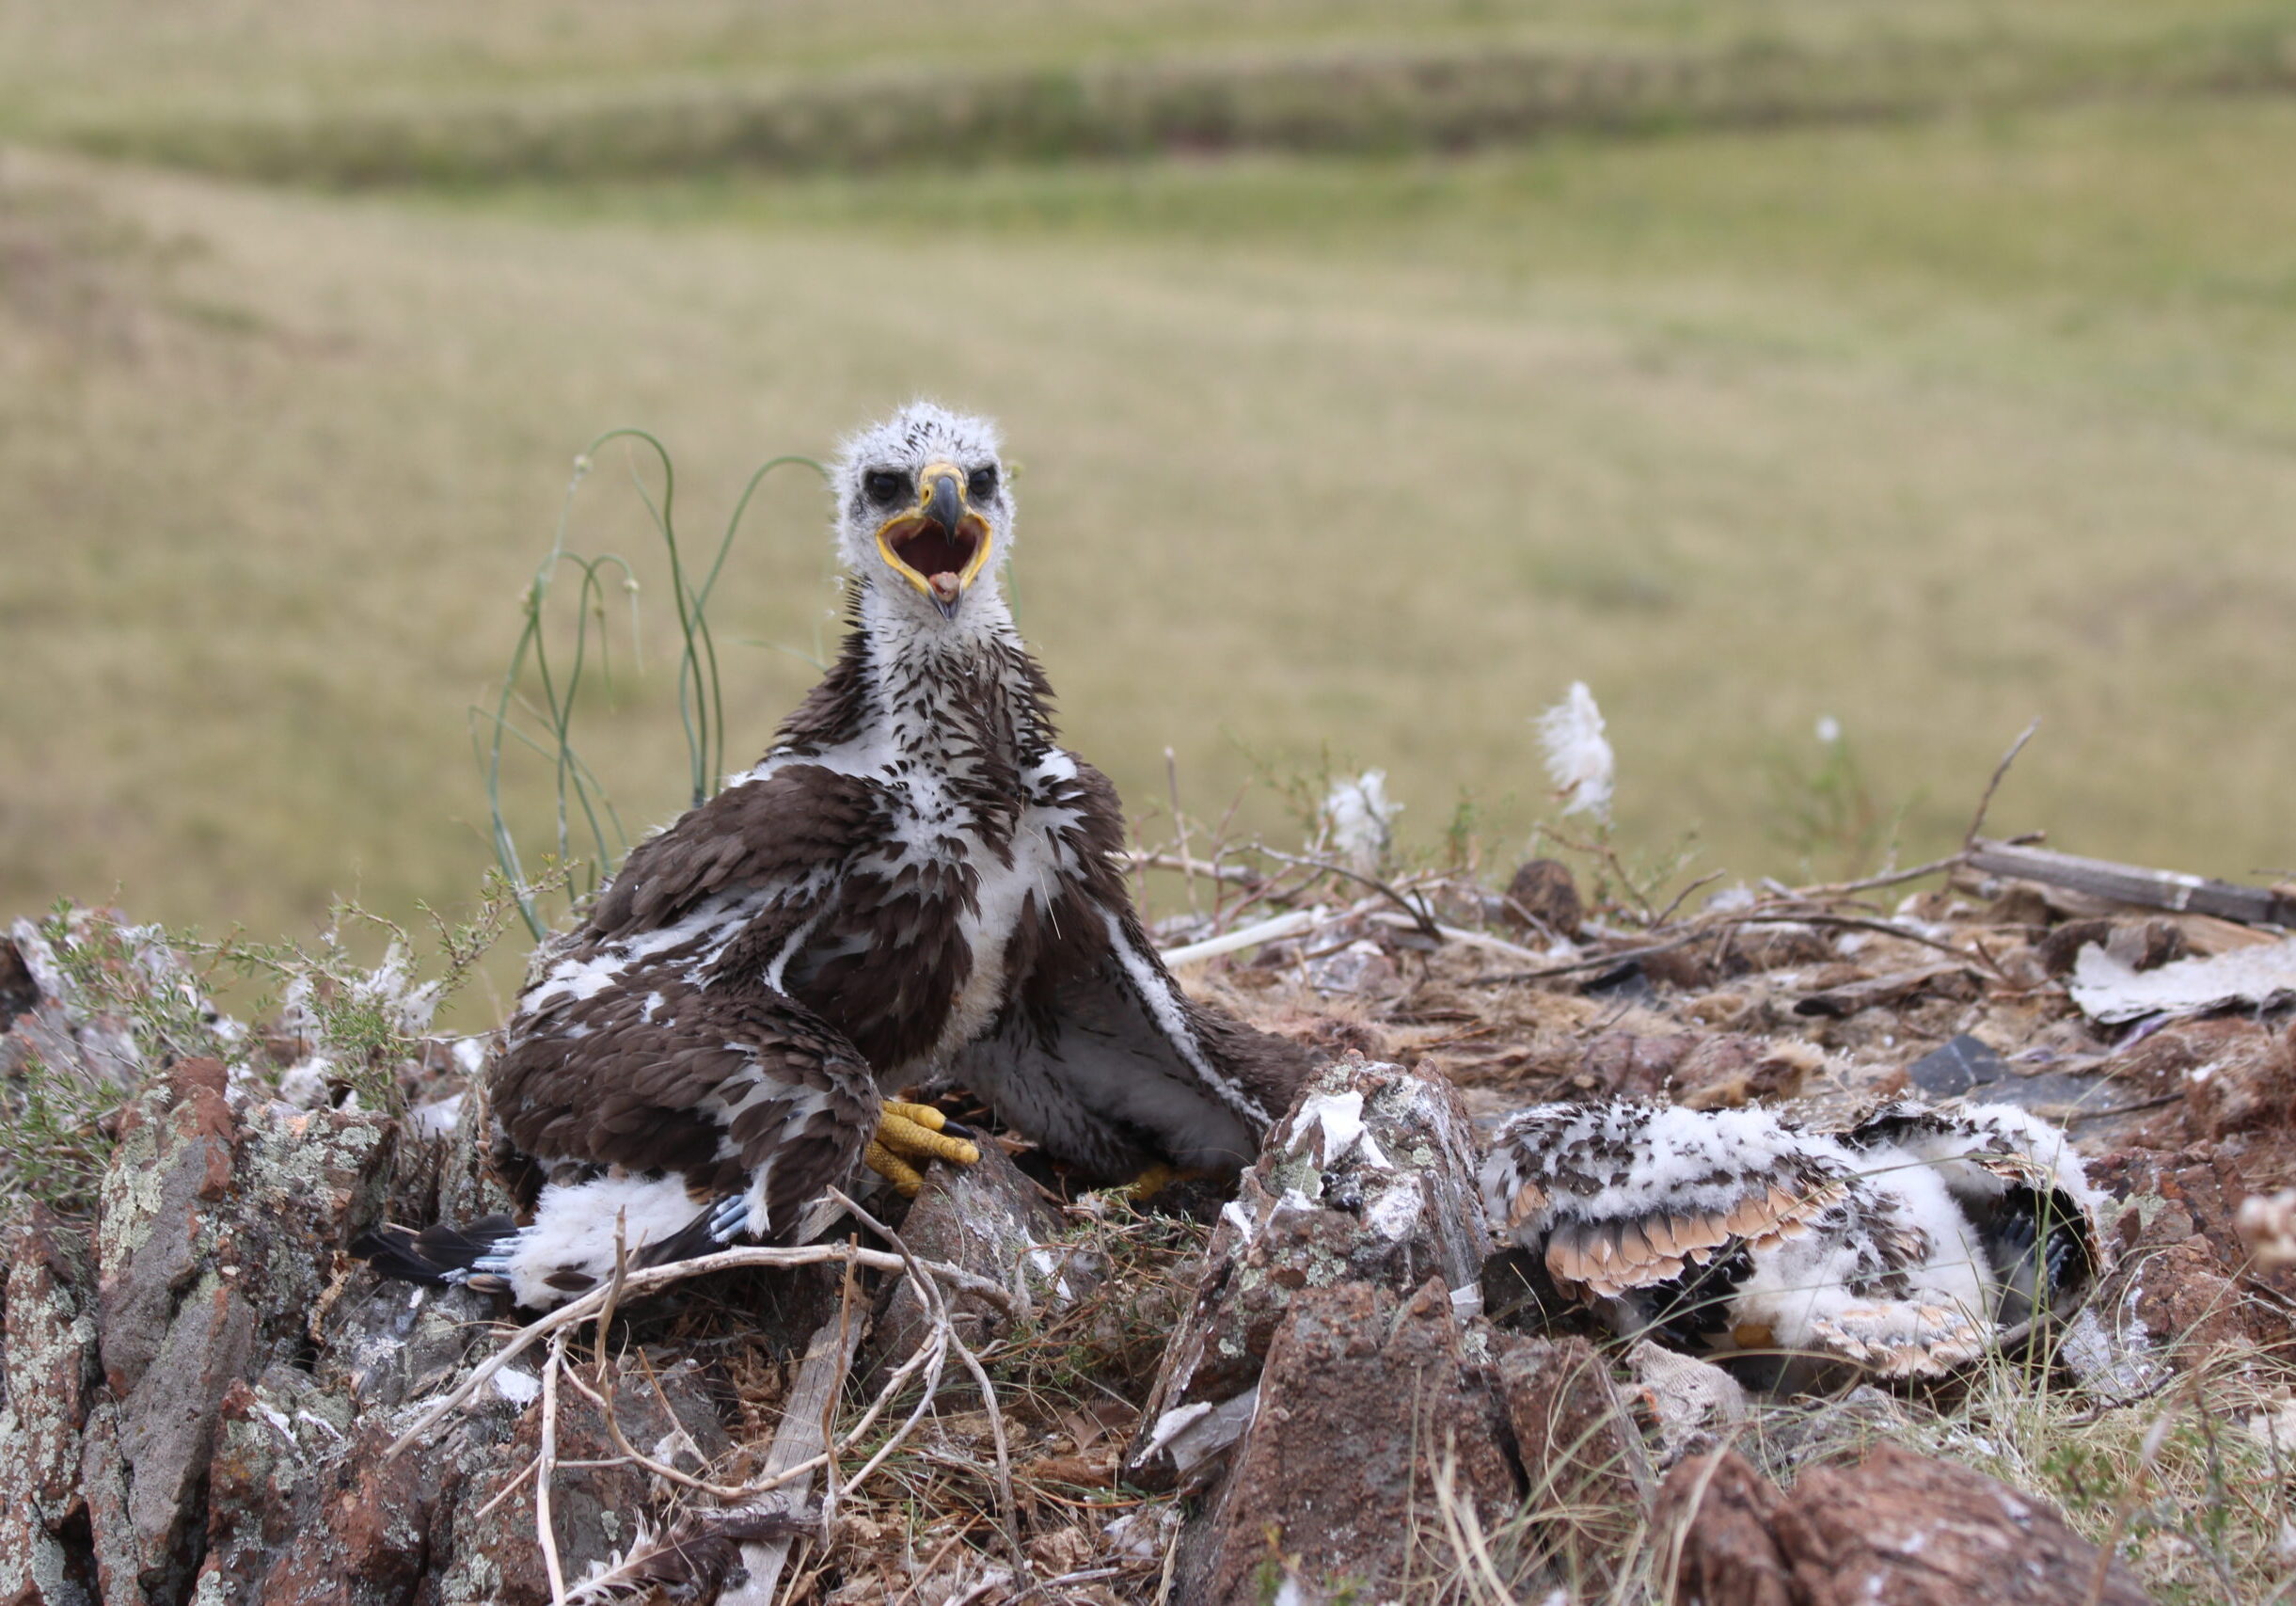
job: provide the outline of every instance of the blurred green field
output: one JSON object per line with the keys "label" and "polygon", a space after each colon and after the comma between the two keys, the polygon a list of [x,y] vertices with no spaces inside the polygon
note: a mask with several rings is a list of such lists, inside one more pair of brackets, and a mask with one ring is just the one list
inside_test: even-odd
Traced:
{"label": "blurred green field", "polygon": [[[2090,88],[1790,127],[1567,132],[1457,153],[1237,151],[775,174],[727,162],[673,178],[397,184],[351,194],[98,161],[104,128],[164,158],[168,129],[253,104],[320,119],[435,97],[557,106],[570,91],[742,74],[1244,52],[1285,62],[1400,38],[1393,12],[1366,6],[789,7],[770,35],[735,5],[290,8],[252,0],[114,36],[121,6],[0,9],[0,910],[106,895],[169,921],[297,931],[343,894],[394,913],[467,902],[489,851],[467,717],[504,660],[578,452],[606,427],[642,424],[674,452],[689,536],[712,527],[765,456],[829,450],[841,431],[920,390],[1000,416],[1021,469],[1021,616],[1060,691],[1068,733],[1143,809],[1164,800],[1168,745],[1190,812],[1217,818],[1260,767],[1385,766],[1411,842],[1430,846],[1467,792],[1495,855],[1513,851],[1544,808],[1529,715],[1584,678],[1610,716],[1623,838],[1655,851],[1695,830],[1702,866],[1753,875],[1838,852],[1791,826],[1820,715],[1841,721],[1876,806],[1917,855],[1956,837],[1993,758],[2032,716],[2045,719],[1995,818],[2071,849],[2235,875],[2295,863],[2296,708],[2286,640],[2296,592],[2296,103],[2252,86]],[[1578,49],[1863,50],[1898,35],[2076,61],[2191,60],[2288,24],[2284,9],[2224,4],[1598,6],[1527,0],[1414,12],[1411,39]],[[756,749],[806,682],[829,604],[821,498],[801,473],[771,481],[728,572],[719,615],[737,756]],[[635,828],[675,810],[685,785],[665,621],[651,615],[584,745]],[[626,455],[606,452],[571,504],[578,546],[645,549]],[[1246,798],[1240,829],[1281,827],[1266,789]],[[512,801],[539,831],[545,790],[527,773]]]}

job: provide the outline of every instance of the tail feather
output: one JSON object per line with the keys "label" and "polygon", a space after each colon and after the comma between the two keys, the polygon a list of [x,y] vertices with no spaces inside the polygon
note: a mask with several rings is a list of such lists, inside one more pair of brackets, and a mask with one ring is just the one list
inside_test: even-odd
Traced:
{"label": "tail feather", "polygon": [[441,1285],[463,1280],[474,1262],[496,1249],[518,1232],[513,1216],[497,1213],[461,1227],[442,1222],[419,1231],[388,1223],[362,1233],[351,1242],[349,1253],[371,1264],[380,1275],[402,1280]]}

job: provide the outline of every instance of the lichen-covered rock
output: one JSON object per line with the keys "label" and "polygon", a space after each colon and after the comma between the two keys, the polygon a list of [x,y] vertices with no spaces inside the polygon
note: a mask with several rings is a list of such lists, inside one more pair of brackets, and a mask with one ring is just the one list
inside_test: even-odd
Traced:
{"label": "lichen-covered rock", "polygon": [[97,1377],[95,1322],[86,1304],[87,1272],[78,1246],[63,1224],[37,1206],[0,1238],[0,1254],[6,1254],[5,1284],[0,1284],[0,1601],[8,1606],[51,1606],[84,1599],[92,1582],[85,1548],[66,1542],[66,1527],[86,1513],[80,1479],[81,1439]]}
{"label": "lichen-covered rock", "polygon": [[[1432,1073],[1350,1059],[1319,1075],[1276,1127],[1210,1241],[1192,1312],[1178,1326],[1128,1461],[1133,1481],[1209,1484],[1204,1506],[1183,1530],[1179,1598],[1210,1602],[1259,1601],[1279,1587],[1285,1599],[1389,1598],[1405,1580],[1467,1558],[1443,1550],[1470,1530],[1496,1536],[1528,1497],[1549,1517],[1535,1546],[1500,1546],[1511,1583],[1524,1583],[1553,1558],[1580,1578],[1601,1577],[1639,1526],[1652,1474],[1636,1426],[1592,1346],[1501,1330],[1481,1317],[1481,1269],[1490,1255],[1466,1116],[1450,1086]],[[1433,1527],[1446,1505],[1457,1528]]]}
{"label": "lichen-covered rock", "polygon": [[2253,1193],[2284,1184],[2296,1170],[2296,1133],[2253,1133],[2169,1151],[2135,1149],[2109,1156],[2091,1167],[2096,1182],[2125,1200],[2107,1230],[2116,1246],[2115,1264],[2090,1301],[2098,1321],[2078,1334],[2073,1362],[2085,1380],[2110,1398],[2165,1365],[2186,1370],[2231,1344],[2284,1345],[2296,1336],[2285,1312],[2296,1306],[2296,1267],[2267,1267],[2250,1263],[2236,1225],[2240,1204]]}
{"label": "lichen-covered rock", "polygon": [[259,1105],[234,1108],[221,1062],[194,1057],[156,1073],[126,1110],[103,1187],[95,1239],[99,1347],[108,1408],[88,1448],[91,1523],[107,1596],[126,1570],[147,1597],[180,1598],[200,1568],[209,1524],[207,1484],[227,1401],[237,1384],[306,1359],[334,1280],[347,1270],[340,1246],[380,1210],[395,1128],[376,1116]]}
{"label": "lichen-covered rock", "polygon": [[1351,1056],[1312,1078],[1292,1109],[1269,1131],[1259,1160],[1243,1177],[1237,1199],[1225,1206],[1209,1245],[1195,1301],[1169,1344],[1128,1464],[1134,1479],[1167,1483],[1214,1448],[1201,1438],[1205,1423],[1239,1414],[1238,1401],[1253,1387],[1274,1335],[1301,1292],[1362,1282],[1400,1297],[1438,1278],[1465,1312],[1480,1309],[1480,1274],[1492,1248],[1475,1189],[1478,1154],[1469,1117],[1451,1085],[1432,1068],[1408,1070]]}
{"label": "lichen-covered rock", "polygon": [[[388,1455],[399,1421],[391,1411],[364,1412],[345,1439],[309,1455],[284,1494],[261,1508],[266,1550],[248,1593],[202,1593],[201,1599],[284,1606],[388,1606],[419,1600],[541,1606],[552,1598],[536,1534],[536,1506],[530,1469],[539,1448],[540,1416],[531,1407],[534,1375],[522,1371],[484,1395],[432,1441]],[[657,1494],[651,1475],[621,1457],[601,1409],[570,1385],[560,1391],[555,1451],[562,1464],[551,1482],[553,1532],[567,1578],[628,1548]],[[641,1453],[691,1476],[717,1466],[733,1449],[699,1365],[666,1354],[614,1370],[610,1396],[623,1439]]]}
{"label": "lichen-covered rock", "polygon": [[126,1023],[110,1014],[82,1007],[70,981],[56,962],[53,950],[31,921],[18,918],[0,940],[0,1076],[11,1075],[35,1059],[55,1072],[65,1072],[123,1087],[132,1086],[143,1072],[143,1057]]}
{"label": "lichen-covered rock", "polygon": [[[1055,1244],[1066,1224],[1035,1185],[993,1143],[981,1146],[981,1159],[973,1166],[935,1165],[899,1228],[904,1243],[920,1258],[955,1264],[1005,1286],[1029,1298],[1063,1302],[1077,1296],[1098,1273],[1078,1255]],[[867,1375],[879,1378],[911,1354],[927,1330],[926,1316],[910,1283],[904,1279],[892,1280],[861,1357]],[[948,1295],[950,1314],[966,1343],[977,1346],[1001,1335],[1008,1323],[1004,1312],[975,1294]]]}

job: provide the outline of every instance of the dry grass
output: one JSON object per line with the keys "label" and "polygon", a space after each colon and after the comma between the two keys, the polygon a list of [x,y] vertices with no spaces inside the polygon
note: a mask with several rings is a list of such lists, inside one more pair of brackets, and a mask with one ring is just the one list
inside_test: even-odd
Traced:
{"label": "dry grass", "polygon": [[91,0],[73,6],[21,5],[0,13],[0,133],[146,126],[220,113],[305,116],[332,109],[470,105],[552,90],[565,103],[779,82],[904,61],[968,72],[1236,52],[1268,58],[1305,51],[1481,43],[1611,52],[1660,48],[1752,52],[1973,49],[1998,56],[2161,57],[2209,40],[2267,33],[2287,21],[2277,7],[2251,0],[1943,0],[1916,8],[1845,8],[1819,0],[1740,0],[1723,7],[1681,0],[1436,0],[1401,11],[1366,0],[1001,0],[952,8],[915,0],[800,0],[761,12],[736,0],[672,0],[636,11],[607,0],[515,0],[479,8],[432,1],[331,0],[315,6],[241,0],[160,16],[122,0]]}
{"label": "dry grass", "polygon": [[[2153,1598],[2176,1606],[2272,1606],[2296,1590],[2296,1491],[2287,1441],[2251,1424],[2296,1401],[2296,1373],[2286,1357],[2254,1350],[2226,1350],[2160,1399],[2107,1407],[2055,1380],[2040,1363],[1996,1356],[1946,1395],[1899,1399],[1886,1426],[1846,1414],[1817,1459],[1852,1458],[1881,1439],[1969,1466],[2044,1502],[2084,1537],[2114,1551]],[[1436,1560],[1424,1598],[1481,1606],[1658,1606],[1671,1598],[1662,1536],[1630,1511],[1604,1503],[1535,1499],[1518,1519],[1484,1534],[1442,1497],[1437,1456],[1435,1502],[1420,1521],[1419,1550]],[[1765,1408],[1740,1429],[1739,1447],[1759,1460],[1771,1411],[1806,1422],[1811,1407],[1803,1403]],[[1813,1464],[1801,1450],[1772,1473],[1791,1482],[1793,1466]]]}
{"label": "dry grass", "polygon": [[[1020,612],[1062,692],[1069,736],[1139,804],[1163,794],[1169,745],[1190,812],[1216,819],[1259,771],[1312,769],[1322,753],[1386,768],[1422,849],[1467,791],[1499,856],[1541,811],[1527,717],[1578,677],[1601,696],[1622,757],[1621,836],[1660,851],[1695,830],[1707,866],[1790,870],[1803,850],[1769,780],[1814,763],[1813,719],[1838,717],[1863,755],[1870,811],[1921,854],[1958,830],[1957,802],[2031,713],[2048,722],[2002,803],[2004,830],[2045,821],[2068,848],[2236,875],[2287,863],[2290,730],[2272,645],[2296,599],[2296,383],[2275,355],[2296,332],[2289,193],[2254,154],[2296,134],[2283,104],[2110,104],[1863,130],[1554,146],[1464,160],[1183,162],[357,202],[250,191],[9,152],[0,164],[0,518],[16,540],[0,583],[13,692],[0,715],[0,908],[123,892],[139,915],[270,932],[318,920],[339,894],[398,915],[467,898],[488,850],[465,721],[505,656],[574,452],[609,424],[645,423],[676,453],[697,528],[713,523],[763,456],[829,448],[836,431],[922,389],[1001,415],[1024,469]],[[46,87],[7,101],[22,121],[226,100],[260,77],[325,101],[357,75],[376,95],[579,83],[613,63],[703,74],[763,59],[854,67],[887,53],[992,62],[1386,38],[1372,8],[1162,6],[1145,18],[1019,4],[962,24],[901,5],[800,8],[769,41],[715,1],[691,0],[634,24],[627,9],[334,8],[291,16],[251,2],[196,27],[104,28],[105,7],[10,12],[0,59]],[[736,760],[802,690],[826,611],[820,508],[797,480],[770,488],[720,597]],[[1526,2],[1433,21],[1428,38],[1841,46],[1866,37],[1840,8],[1780,0],[1740,9]],[[665,627],[653,624],[644,677],[625,660],[585,746],[634,830],[683,801]],[[1889,24],[1953,38],[2129,41],[2244,25],[2254,8],[1965,4]],[[642,517],[613,460],[575,504],[583,545],[639,549]],[[512,801],[541,821],[544,782],[527,776]],[[1239,818],[1266,830],[1278,811],[1263,793]]]}

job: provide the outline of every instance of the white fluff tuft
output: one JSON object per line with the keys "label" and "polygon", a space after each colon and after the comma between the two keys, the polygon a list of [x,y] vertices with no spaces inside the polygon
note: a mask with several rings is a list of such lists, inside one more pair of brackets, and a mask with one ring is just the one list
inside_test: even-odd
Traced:
{"label": "white fluff tuft", "polygon": [[1605,721],[1590,690],[1584,682],[1573,682],[1564,700],[1537,717],[1536,723],[1549,779],[1562,800],[1564,814],[1589,813],[1605,824],[1609,822],[1615,763],[1613,752],[1605,735]]}
{"label": "white fluff tuft", "polygon": [[[337,979],[350,998],[375,1010],[397,1034],[414,1039],[428,1031],[442,995],[442,982],[415,982],[411,958],[404,944],[394,939],[388,945],[382,960],[373,969]],[[309,971],[293,977],[283,993],[279,1023],[304,1043],[314,1049],[324,1034],[324,1021],[314,1000],[320,995]]]}
{"label": "white fluff tuft", "polygon": [[1321,808],[1331,846],[1350,868],[1364,876],[1375,873],[1386,860],[1393,844],[1393,821],[1403,806],[1387,798],[1384,770],[1369,770],[1354,777],[1335,780]]}

